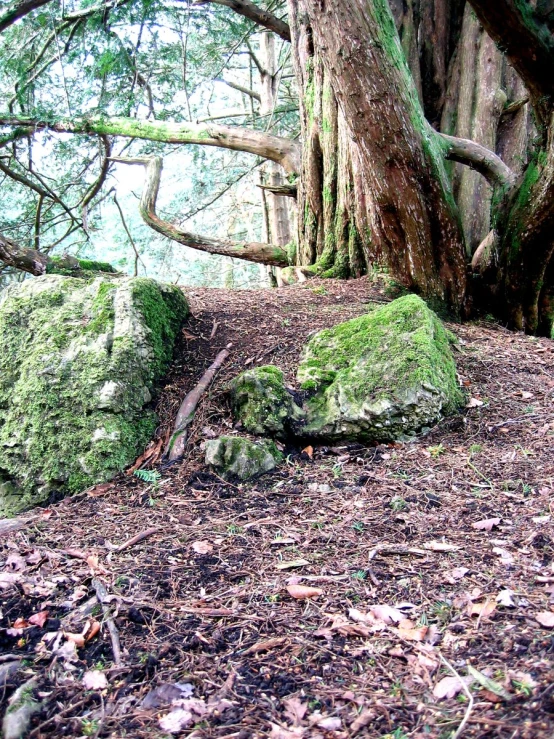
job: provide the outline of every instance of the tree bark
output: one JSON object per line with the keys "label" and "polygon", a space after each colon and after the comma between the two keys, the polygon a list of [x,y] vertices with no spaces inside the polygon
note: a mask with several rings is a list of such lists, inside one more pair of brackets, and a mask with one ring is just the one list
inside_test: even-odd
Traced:
{"label": "tree bark", "polygon": [[[463,237],[456,208],[444,168],[438,138],[425,121],[414,85],[406,64],[386,0],[329,0],[323,5],[316,0],[298,0],[310,19],[314,44],[319,49],[349,130],[354,167],[364,172],[363,192],[357,193],[358,223],[367,219],[371,233],[364,235],[374,255],[386,262],[394,277],[407,287],[434,301],[447,305],[455,314],[463,314],[466,294],[466,269]],[[329,28],[340,29],[340,34],[329,33]]]}
{"label": "tree bark", "polygon": [[554,76],[552,72],[554,65],[554,43],[551,31],[542,15],[536,12],[532,3],[525,0],[468,0],[489,35],[503,51],[523,80],[531,95],[536,112],[543,125],[548,125],[554,96]]}
{"label": "tree bark", "polygon": [[25,272],[38,276],[45,274],[47,270],[48,260],[47,255],[33,249],[21,247],[10,239],[0,234],[0,261],[4,264]]}
{"label": "tree bark", "polygon": [[0,33],[20,19],[37,9],[52,1],[50,0],[22,0],[22,1],[13,5],[4,12],[0,17]]}
{"label": "tree bark", "polygon": [[121,117],[93,117],[77,120],[65,120],[49,123],[36,119],[0,114],[0,125],[29,128],[33,131],[47,129],[62,133],[98,134],[120,136],[130,138],[138,138],[166,143],[193,144],[212,146],[251,153],[281,164],[287,173],[296,174],[300,168],[300,145],[294,141],[251,129],[207,123],[176,123],[154,120],[143,120]]}
{"label": "tree bark", "polygon": [[273,32],[286,41],[291,41],[290,29],[287,23],[279,19],[271,13],[260,8],[256,5],[248,0],[193,0],[193,5],[215,4],[228,7],[238,14],[243,16],[253,21],[257,24]]}
{"label": "tree bark", "polygon": [[156,203],[159,190],[162,168],[162,159],[158,157],[148,158],[114,158],[110,161],[120,162],[128,164],[138,164],[146,166],[146,180],[139,207],[141,215],[146,224],[158,232],[172,240],[192,248],[210,253],[242,259],[253,262],[282,267],[289,266],[289,261],[286,251],[279,246],[260,242],[248,242],[217,239],[188,232],[160,218],[156,212]]}

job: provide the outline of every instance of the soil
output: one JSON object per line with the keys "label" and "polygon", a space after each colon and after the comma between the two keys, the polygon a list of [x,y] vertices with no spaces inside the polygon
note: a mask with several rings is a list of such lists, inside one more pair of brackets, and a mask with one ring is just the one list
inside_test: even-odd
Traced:
{"label": "soil", "polygon": [[[247,484],[224,481],[203,465],[203,442],[222,433],[236,433],[225,393],[226,382],[244,368],[271,363],[281,366],[292,386],[302,345],[312,332],[366,312],[368,305],[388,300],[380,284],[363,279],[346,282],[327,280],[282,289],[250,291],[187,289],[193,315],[185,328],[172,371],[157,402],[161,423],[142,479],[131,473],[23,517],[0,541],[0,678],[3,709],[17,687],[36,674],[35,697],[42,705],[31,722],[30,737],[167,737],[173,720],[175,735],[205,738],[394,737],[538,739],[554,736],[554,510],[554,342],[512,333],[489,321],[448,327],[460,338],[456,357],[460,380],[468,394],[468,407],[411,443],[393,445],[285,448],[286,460],[277,470]],[[230,356],[199,405],[183,460],[167,465],[158,459],[182,399],[222,348],[232,343]],[[316,588],[309,598],[292,598],[296,586]],[[101,608],[95,591],[100,581],[109,592]],[[120,659],[108,626],[121,643]]]}

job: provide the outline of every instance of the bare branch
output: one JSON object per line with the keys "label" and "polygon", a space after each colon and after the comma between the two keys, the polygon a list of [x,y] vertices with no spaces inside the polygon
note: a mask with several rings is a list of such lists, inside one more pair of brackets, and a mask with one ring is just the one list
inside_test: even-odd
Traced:
{"label": "bare branch", "polygon": [[22,0],[22,1],[13,5],[4,13],[0,17],[0,33],[20,19],[32,12],[34,10],[50,2],[52,0]]}
{"label": "bare branch", "polygon": [[251,153],[277,162],[283,166],[287,174],[298,174],[300,167],[300,148],[298,142],[252,129],[214,124],[175,123],[153,120],[143,120],[121,117],[106,118],[92,117],[84,119],[61,120],[51,124],[35,119],[0,114],[0,126],[23,126],[37,130],[48,129],[59,133],[101,134],[143,139],[168,143],[206,145]]}
{"label": "bare branch", "polygon": [[516,177],[512,170],[493,152],[481,145],[468,139],[459,138],[440,133],[437,134],[445,145],[445,153],[446,159],[464,164],[477,171],[485,177],[493,187],[498,186],[511,190],[516,185]]}
{"label": "bare branch", "polygon": [[34,275],[43,275],[47,272],[48,257],[44,254],[34,249],[30,249],[25,247],[21,247],[12,240],[0,234],[0,261],[4,264]]}
{"label": "bare branch", "polygon": [[236,83],[220,78],[213,81],[221,82],[234,89],[260,102],[261,100],[261,95],[258,93],[250,89]]}
{"label": "bare branch", "polygon": [[137,158],[117,158],[113,157],[112,161],[130,164],[139,164],[146,167],[146,181],[139,207],[141,215],[146,224],[158,232],[174,241],[198,250],[275,266],[288,266],[288,259],[285,250],[278,246],[265,243],[237,241],[217,239],[188,232],[159,218],[156,212],[156,205],[160,184],[162,168],[162,161],[161,157]]}
{"label": "bare branch", "polygon": [[247,18],[275,33],[284,40],[290,42],[291,40],[291,32],[288,24],[267,11],[264,11],[249,0],[194,0],[192,4],[195,6],[210,4],[214,4],[228,7],[238,14]]}

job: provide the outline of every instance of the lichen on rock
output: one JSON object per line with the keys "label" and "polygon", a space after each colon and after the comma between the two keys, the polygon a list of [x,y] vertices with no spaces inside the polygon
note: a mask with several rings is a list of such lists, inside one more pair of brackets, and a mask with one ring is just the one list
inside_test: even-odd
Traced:
{"label": "lichen on rock", "polygon": [[7,516],[46,500],[54,493],[77,492],[95,483],[107,480],[131,462],[151,437],[157,422],[155,414],[146,407],[171,358],[176,337],[189,308],[180,290],[148,279],[122,278],[105,274],[89,280],[53,275],[33,279],[7,289],[0,296],[0,515]]}
{"label": "lichen on rock", "polygon": [[258,476],[275,468],[283,457],[274,442],[263,439],[254,443],[245,438],[236,436],[223,436],[216,439],[207,441],[205,448],[205,463],[214,467],[223,477],[230,477],[234,476],[242,480],[250,479]]}
{"label": "lichen on rock", "polygon": [[359,441],[387,441],[408,438],[437,422],[442,416],[454,412],[463,402],[463,394],[457,382],[455,365],[450,346],[451,336],[434,312],[416,295],[407,295],[364,315],[320,332],[313,337],[305,347],[297,375],[302,389],[309,394],[303,406],[307,414],[307,422],[302,434],[307,437],[329,440],[355,439]]}
{"label": "lichen on rock", "polygon": [[285,388],[283,372],[277,366],[267,365],[248,370],[235,377],[229,384],[229,390],[234,418],[242,423],[243,427],[250,433],[262,436],[273,436],[282,438],[288,435],[292,429],[303,421],[303,411],[295,403],[292,394]]}

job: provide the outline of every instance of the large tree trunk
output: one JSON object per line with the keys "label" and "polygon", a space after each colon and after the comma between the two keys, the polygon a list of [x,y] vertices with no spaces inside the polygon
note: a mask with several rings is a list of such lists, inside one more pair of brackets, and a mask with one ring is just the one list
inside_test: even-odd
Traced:
{"label": "large tree trunk", "polygon": [[[298,0],[298,6],[308,17],[313,34],[313,42],[320,52],[325,68],[347,124],[354,171],[363,172],[363,177],[356,180],[356,225],[367,223],[369,228],[362,231],[363,243],[370,254],[386,263],[394,277],[406,286],[432,301],[446,305],[456,314],[464,313],[466,293],[466,269],[463,237],[456,208],[443,164],[443,154],[438,138],[426,122],[402,50],[386,0],[329,0],[323,5],[316,0]],[[340,33],[329,33],[329,29],[340,29]]]}
{"label": "large tree trunk", "polygon": [[289,4],[295,66],[300,94],[300,112],[303,147],[302,152],[302,167],[298,191],[298,264],[309,268],[313,273],[328,277],[343,277],[358,276],[367,270],[368,254],[363,252],[362,241],[355,219],[354,182],[348,130],[320,56],[313,44],[312,31],[306,15],[300,12],[296,1]]}

